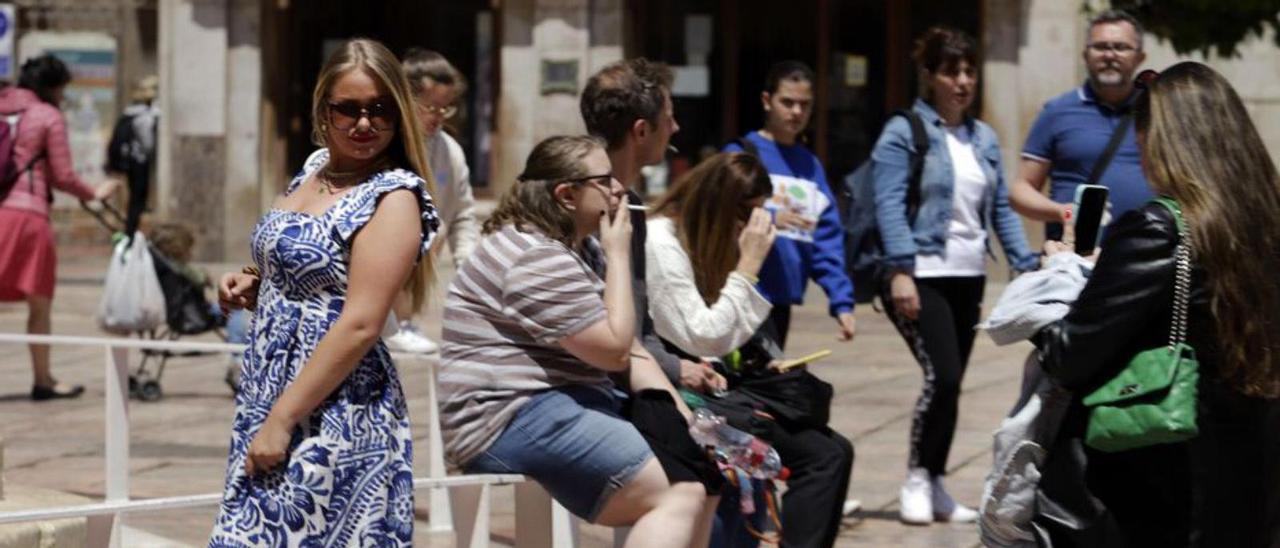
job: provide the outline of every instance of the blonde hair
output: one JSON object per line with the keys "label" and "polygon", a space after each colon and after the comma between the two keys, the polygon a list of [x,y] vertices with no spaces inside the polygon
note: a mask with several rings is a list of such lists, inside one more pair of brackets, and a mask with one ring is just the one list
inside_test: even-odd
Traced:
{"label": "blonde hair", "polygon": [[1221,355],[1219,373],[1224,380],[1248,395],[1280,396],[1280,287],[1275,278],[1280,262],[1280,177],[1240,98],[1223,77],[1206,65],[1185,61],[1171,67],[1157,77],[1137,103],[1135,122],[1143,142],[1144,172],[1155,192],[1178,201],[1188,222],[1195,262],[1204,268],[1212,318]]}
{"label": "blonde hair", "polygon": [[[320,73],[313,94],[312,119],[312,141],[319,146],[326,146],[327,104],[332,86],[341,77],[358,69],[378,81],[391,93],[397,107],[398,127],[386,153],[398,167],[412,171],[423,179],[429,194],[435,194],[434,180],[424,153],[425,146],[408,81],[398,60],[384,45],[371,39],[357,38],[346,42],[331,54]],[[414,312],[420,311],[426,302],[427,291],[434,283],[434,260],[431,253],[426,253],[406,283],[412,296]]]}

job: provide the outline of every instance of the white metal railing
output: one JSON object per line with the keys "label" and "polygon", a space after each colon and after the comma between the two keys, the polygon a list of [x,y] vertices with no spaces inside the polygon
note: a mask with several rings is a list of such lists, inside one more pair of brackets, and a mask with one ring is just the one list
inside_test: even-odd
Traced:
{"label": "white metal railing", "polygon": [[[80,517],[86,517],[89,547],[120,547],[121,517],[127,514],[218,505],[222,495],[215,493],[134,500],[129,495],[129,442],[130,438],[128,372],[130,350],[157,350],[211,352],[243,352],[246,345],[229,343],[164,341],[128,338],[0,333],[0,343],[103,347],[105,351],[105,500],[98,503],[53,507],[0,513],[0,524]],[[516,544],[520,547],[572,547],[577,545],[577,521],[539,486],[521,475],[503,474],[449,476],[444,463],[440,425],[437,417],[436,362],[419,354],[392,353],[393,360],[424,360],[429,368],[428,403],[433,416],[429,422],[428,477],[415,477],[414,488],[430,490],[430,512],[428,530],[434,533],[456,532],[458,547],[487,547],[489,536],[490,487],[496,485],[516,485]]]}

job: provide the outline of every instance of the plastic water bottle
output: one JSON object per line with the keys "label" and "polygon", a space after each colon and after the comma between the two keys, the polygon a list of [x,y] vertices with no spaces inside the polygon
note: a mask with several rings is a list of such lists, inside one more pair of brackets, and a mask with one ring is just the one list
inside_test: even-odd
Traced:
{"label": "plastic water bottle", "polygon": [[723,417],[716,415],[706,408],[696,410],[689,428],[691,436],[700,446],[712,448],[719,463],[725,466],[737,468],[758,479],[785,479],[790,473],[782,464],[777,452],[768,444],[756,437],[728,425]]}

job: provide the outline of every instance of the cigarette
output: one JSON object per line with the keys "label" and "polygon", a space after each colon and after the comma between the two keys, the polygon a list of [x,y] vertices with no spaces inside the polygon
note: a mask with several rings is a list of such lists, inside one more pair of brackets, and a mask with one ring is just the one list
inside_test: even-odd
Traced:
{"label": "cigarette", "polygon": [[643,211],[648,212],[648,207],[644,205],[636,204],[628,204],[627,209],[635,211]]}
{"label": "cigarette", "polygon": [[674,145],[668,144],[667,150],[670,152],[674,154],[678,154],[679,150]]}

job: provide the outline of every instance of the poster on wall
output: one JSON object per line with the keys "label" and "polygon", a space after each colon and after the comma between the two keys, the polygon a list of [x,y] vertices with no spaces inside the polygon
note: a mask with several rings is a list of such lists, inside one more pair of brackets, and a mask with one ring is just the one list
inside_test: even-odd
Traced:
{"label": "poster on wall", "polygon": [[62,109],[66,122],[70,147],[76,172],[85,181],[95,185],[103,179],[106,148],[116,116],[117,56],[115,39],[107,34],[86,32],[56,32],[35,31],[24,34],[18,42],[19,57],[22,61],[47,53],[56,56],[66,64],[72,75],[72,80],[65,89]]}

